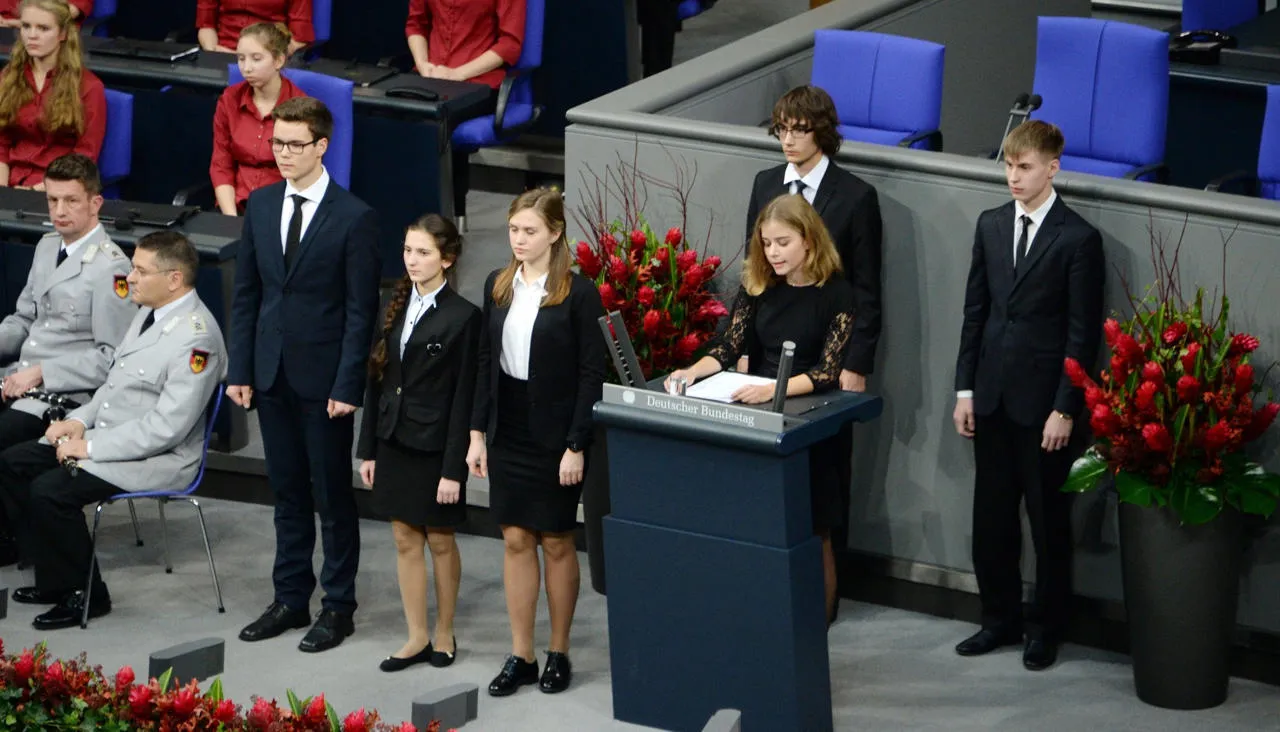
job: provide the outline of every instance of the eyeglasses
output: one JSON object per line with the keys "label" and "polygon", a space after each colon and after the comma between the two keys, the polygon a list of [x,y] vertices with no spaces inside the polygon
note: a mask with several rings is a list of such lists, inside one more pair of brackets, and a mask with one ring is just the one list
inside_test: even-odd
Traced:
{"label": "eyeglasses", "polygon": [[290,153],[295,154],[301,154],[308,146],[316,144],[319,140],[319,137],[308,142],[288,141],[282,140],[272,137],[269,141],[274,152],[281,152],[287,148]]}
{"label": "eyeglasses", "polygon": [[770,128],[770,134],[775,137],[781,140],[790,135],[794,137],[799,137],[813,133],[813,128],[805,126],[787,126],[776,124]]}
{"label": "eyeglasses", "polygon": [[137,266],[131,267],[131,272],[136,274],[141,277],[149,276],[155,274],[159,274],[179,271],[173,268],[151,271],[139,269]]}

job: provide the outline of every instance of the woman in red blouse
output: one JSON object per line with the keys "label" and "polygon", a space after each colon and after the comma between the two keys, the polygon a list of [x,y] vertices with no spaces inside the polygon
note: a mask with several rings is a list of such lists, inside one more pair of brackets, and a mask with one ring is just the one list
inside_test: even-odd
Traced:
{"label": "woman in red blouse", "polygon": [[[15,28],[20,27],[20,21],[18,9],[21,0],[0,0],[0,27],[10,27]],[[73,19],[78,23],[93,12],[93,0],[70,0],[70,8]]]}
{"label": "woman in red blouse", "polygon": [[271,114],[277,104],[305,94],[280,72],[286,60],[292,37],[283,25],[257,22],[241,31],[236,51],[240,71],[245,80],[229,87],[222,93],[216,108],[213,127],[214,143],[210,173],[218,208],[225,215],[238,215],[252,191],[281,180],[270,143],[274,126]]}
{"label": "woman in red blouse", "polygon": [[235,53],[242,30],[256,23],[284,23],[293,37],[287,50],[290,55],[315,39],[312,21],[312,0],[197,0],[196,20],[199,44],[203,50]]}
{"label": "woman in red blouse", "polygon": [[505,75],[505,68],[515,64],[520,56],[525,24],[526,0],[410,0],[406,34],[417,71],[424,77],[476,82],[498,88]]}
{"label": "woman in red blouse", "polygon": [[106,125],[106,102],[103,83],[84,67],[79,34],[66,0],[22,0],[20,7],[21,29],[12,49],[10,59],[0,76],[0,184],[43,190],[44,170],[53,159],[72,152],[84,154],[96,161],[102,146]]}

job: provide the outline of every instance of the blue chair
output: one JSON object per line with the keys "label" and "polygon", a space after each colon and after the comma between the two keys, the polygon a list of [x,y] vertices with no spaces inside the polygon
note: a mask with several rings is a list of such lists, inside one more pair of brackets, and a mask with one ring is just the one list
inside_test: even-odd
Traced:
{"label": "blue chair", "polygon": [[842,137],[859,142],[936,150],[942,150],[940,123],[945,48],[938,44],[915,39],[869,32],[841,30],[820,30],[815,32],[811,84],[825,90],[834,100]]}
{"label": "blue chair", "polygon": [[1246,194],[1272,200],[1280,200],[1280,86],[1272,85],[1267,87],[1267,100],[1260,145],[1258,163],[1256,171],[1238,171],[1215,179],[1206,186],[1207,191],[1218,191],[1230,184],[1241,184]]}
{"label": "blue chair", "polygon": [[117,0],[95,0],[92,11],[83,23],[82,28],[89,31],[93,36],[104,37],[110,36],[107,22],[117,14]]}
{"label": "blue chair", "polygon": [[1181,27],[1183,31],[1213,30],[1224,31],[1253,19],[1259,15],[1261,11],[1259,0],[1183,0],[1182,5]]}
{"label": "blue chair", "polygon": [[111,198],[120,198],[119,184],[131,174],[133,123],[133,95],[106,88],[107,120],[104,141],[97,161],[106,197]]}
{"label": "blue chair", "polygon": [[85,593],[84,611],[81,622],[81,628],[87,628],[94,572],[96,565],[96,539],[103,508],[120,500],[127,501],[130,509],[137,545],[143,544],[139,533],[134,501],[142,499],[157,499],[162,529],[166,573],[171,574],[173,570],[169,549],[167,526],[164,509],[167,503],[173,501],[186,501],[195,507],[201,530],[217,600],[218,613],[226,613],[201,505],[193,495],[201,483],[206,467],[209,444],[225,390],[225,384],[219,384],[211,398],[205,414],[206,421],[201,459],[197,474],[190,484],[184,488],[171,491],[125,492],[117,494],[97,503],[95,510],[91,538],[91,557]]}
{"label": "blue chair", "polygon": [[677,7],[677,19],[682,22],[702,13],[709,9],[715,4],[716,0],[682,0]]}
{"label": "blue chair", "polygon": [[1043,106],[1032,116],[1058,125],[1067,143],[1060,162],[1063,170],[1120,178],[1150,180],[1165,177],[1164,157],[1169,90],[1168,33],[1119,22],[1069,17],[1040,17],[1038,31],[1034,91],[1043,97]]}
{"label": "blue chair", "polygon": [[[344,188],[350,189],[353,142],[353,82],[336,77],[300,69],[286,68],[281,72],[294,83],[306,94],[323,102],[332,114],[334,121],[334,131],[324,158],[324,163],[332,179]],[[236,64],[229,64],[228,69],[228,86],[244,80]]]}
{"label": "blue chair", "polygon": [[452,133],[453,156],[454,212],[461,228],[465,228],[466,200],[470,179],[466,156],[482,148],[506,144],[536,123],[544,109],[534,102],[532,72],[541,66],[545,17],[545,0],[527,0],[525,30],[520,56],[515,65],[509,69],[498,91],[495,113],[467,120],[456,126]]}

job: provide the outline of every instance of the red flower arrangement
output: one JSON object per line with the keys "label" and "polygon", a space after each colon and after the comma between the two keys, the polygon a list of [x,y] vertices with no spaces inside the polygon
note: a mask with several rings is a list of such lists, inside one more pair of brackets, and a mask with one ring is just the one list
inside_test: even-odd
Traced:
{"label": "red flower arrangement", "polygon": [[[677,164],[677,182],[669,183],[640,173],[635,163],[620,162],[619,170],[606,169],[606,177],[583,182],[585,194],[574,216],[583,230],[590,232],[590,240],[576,242],[574,253],[579,272],[595,281],[606,312],[619,310],[647,380],[695,360],[714,335],[717,323],[729,311],[713,292],[713,282],[724,264],[719,256],[707,256],[689,242],[686,228],[689,194],[696,177]],[[650,183],[667,191],[679,205],[681,226],[671,227],[661,237],[652,229],[642,213]],[[607,201],[620,201],[623,211],[620,217],[609,217]]]}
{"label": "red flower arrangement", "polygon": [[129,666],[122,667],[112,679],[105,676],[100,666],[89,666],[84,655],[70,661],[50,659],[43,643],[16,656],[6,655],[0,640],[0,721],[6,729],[33,730],[100,730],[106,732],[169,730],[188,732],[235,732],[261,730],[273,732],[441,732],[439,722],[433,722],[423,731],[406,721],[397,727],[380,722],[378,714],[361,708],[341,719],[322,694],[302,700],[289,690],[287,710],[275,703],[258,697],[246,715],[237,704],[223,697],[221,680],[216,678],[203,694],[195,681],[172,689],[170,671],[144,684],[135,684],[135,673]]}
{"label": "red flower arrangement", "polygon": [[1121,500],[1135,505],[1169,507],[1185,525],[1209,522],[1228,506],[1242,512],[1270,516],[1280,500],[1280,477],[1247,460],[1242,451],[1265,434],[1280,411],[1280,404],[1263,395],[1259,377],[1250,361],[1261,344],[1256,336],[1230,332],[1228,325],[1229,301],[1224,291],[1215,313],[1206,313],[1204,289],[1198,288],[1193,302],[1181,298],[1176,253],[1167,259],[1162,241],[1153,235],[1151,246],[1158,279],[1141,300],[1129,295],[1134,315],[1127,320],[1107,319],[1103,335],[1111,354],[1107,368],[1096,381],[1081,364],[1068,357],[1064,370],[1073,384],[1083,390],[1095,443],[1073,466],[1063,490],[1079,493],[1096,487],[1102,476],[1112,474]]}

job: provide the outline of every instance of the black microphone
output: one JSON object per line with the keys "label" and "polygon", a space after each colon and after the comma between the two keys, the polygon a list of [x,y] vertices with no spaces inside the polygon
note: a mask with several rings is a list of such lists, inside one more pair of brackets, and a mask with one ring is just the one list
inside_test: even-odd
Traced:
{"label": "black microphone", "polygon": [[1041,107],[1043,101],[1041,95],[1034,94],[1029,97],[1026,112],[1026,116],[1033,112]]}
{"label": "black microphone", "polygon": [[784,341],[775,382],[775,390],[771,406],[772,411],[782,413],[786,398],[787,384],[791,375],[792,364],[795,354],[796,344],[791,341]]}
{"label": "black microphone", "polygon": [[[1015,117],[1020,117],[1024,122],[1031,110],[1039,106],[1039,95],[1032,96],[1027,93],[1020,93],[1015,99],[1007,120],[1005,129],[1000,142],[996,158],[999,163],[1003,164],[1004,157],[1003,152],[1004,142],[1013,126]],[[1034,101],[1035,107],[1028,106]]]}

